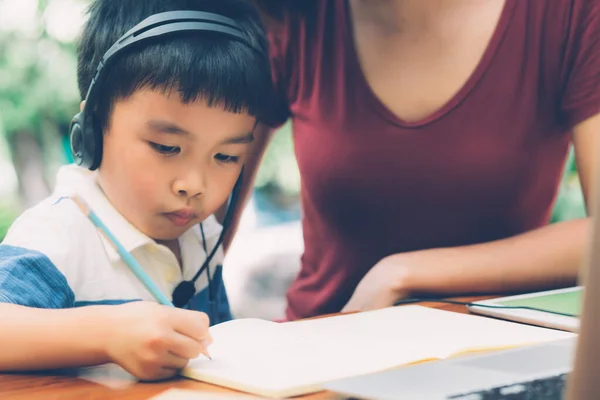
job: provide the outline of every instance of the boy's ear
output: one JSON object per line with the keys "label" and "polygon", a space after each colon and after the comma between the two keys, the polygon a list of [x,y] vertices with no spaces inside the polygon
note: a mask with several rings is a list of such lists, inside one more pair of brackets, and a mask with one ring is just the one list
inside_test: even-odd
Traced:
{"label": "boy's ear", "polygon": [[80,105],[80,111],[82,112],[84,110],[85,104],[85,100],[81,102]]}

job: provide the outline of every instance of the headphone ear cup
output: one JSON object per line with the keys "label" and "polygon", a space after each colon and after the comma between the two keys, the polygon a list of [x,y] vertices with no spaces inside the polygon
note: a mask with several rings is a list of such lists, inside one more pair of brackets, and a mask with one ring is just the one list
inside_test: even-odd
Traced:
{"label": "headphone ear cup", "polygon": [[103,134],[102,125],[99,119],[95,115],[91,115],[90,119],[86,125],[86,129],[90,129],[86,134],[86,138],[89,142],[89,163],[88,168],[91,170],[96,170],[100,165],[102,160],[103,150]]}
{"label": "headphone ear cup", "polygon": [[83,117],[82,113],[77,113],[73,118],[70,125],[70,146],[72,154],[75,164],[82,165],[84,158],[84,138],[82,122],[83,122]]}
{"label": "headphone ear cup", "polygon": [[74,161],[77,165],[93,170],[97,169],[101,163],[102,155],[102,130],[101,125],[97,119],[93,116],[86,118],[84,111],[75,115],[71,121],[70,134],[70,141],[71,149]]}

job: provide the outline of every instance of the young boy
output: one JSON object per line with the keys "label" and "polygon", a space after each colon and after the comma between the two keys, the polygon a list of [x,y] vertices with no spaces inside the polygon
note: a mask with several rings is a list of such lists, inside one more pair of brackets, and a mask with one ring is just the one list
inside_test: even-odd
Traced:
{"label": "young boy", "polygon": [[265,118],[271,85],[271,77],[264,35],[257,14],[242,0],[97,0],[91,5],[78,50],[78,82],[84,100],[102,57],[119,38],[150,15],[179,10],[204,11],[231,18],[241,27],[242,39],[215,32],[179,32],[147,40],[120,55],[111,63],[100,82],[93,110],[102,147],[101,162],[97,172],[74,165],[61,168],[53,195],[18,218],[0,248],[0,339],[0,370],[11,371],[85,366],[114,362],[144,380],[168,378],[186,365],[189,360],[204,352],[210,342],[207,297],[210,288],[218,307],[211,324],[231,318],[219,264],[223,256],[220,249],[209,266],[210,275],[201,274],[195,282],[195,295],[184,309],[160,305],[71,198],[75,195],[84,200],[123,246],[134,257],[161,292],[170,299],[179,282],[192,280],[217,242],[221,228],[212,214],[227,201],[241,172],[257,120]]}

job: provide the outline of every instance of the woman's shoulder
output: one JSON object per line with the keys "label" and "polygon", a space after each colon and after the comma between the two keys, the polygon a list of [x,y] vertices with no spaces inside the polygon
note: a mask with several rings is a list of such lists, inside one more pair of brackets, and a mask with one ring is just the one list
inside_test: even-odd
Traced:
{"label": "woman's shoulder", "polygon": [[[276,117],[269,125],[278,126],[289,117],[291,104],[293,104],[305,79],[312,79],[316,74],[315,69],[322,67],[317,60],[323,60],[322,54],[325,50],[322,44],[327,43],[336,48],[340,37],[339,33],[345,28],[345,0],[308,0],[296,1],[274,0],[255,0],[261,8],[266,25],[273,79],[276,90],[275,101],[277,105]],[[329,55],[332,51],[326,51]]]}
{"label": "woman's shoulder", "polygon": [[307,35],[317,35],[322,31],[321,27],[333,23],[335,18],[342,15],[340,7],[345,7],[345,0],[325,0],[281,1],[264,1],[256,0],[257,4],[264,3],[259,7],[265,23],[270,41],[275,41],[284,42]]}
{"label": "woman's shoulder", "polygon": [[304,0],[300,1],[292,0],[253,0],[253,2],[257,7],[269,28],[283,24],[291,18],[310,18],[315,16],[319,9],[325,7],[331,1],[313,0]]}
{"label": "woman's shoulder", "polygon": [[575,30],[585,28],[580,24],[585,24],[590,21],[597,18],[600,11],[600,2],[595,0],[575,0],[553,1],[545,1],[529,0],[525,3],[518,0],[507,0],[516,2],[521,6],[521,10],[530,18],[537,19],[543,22],[545,26],[550,26],[560,29]]}

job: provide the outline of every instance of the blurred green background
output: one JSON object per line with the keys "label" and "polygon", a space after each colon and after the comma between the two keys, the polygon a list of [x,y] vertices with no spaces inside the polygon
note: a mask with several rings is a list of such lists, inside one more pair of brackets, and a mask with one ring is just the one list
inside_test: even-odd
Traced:
{"label": "blurred green background", "polygon": [[[77,112],[79,100],[76,85],[76,64],[74,43],[82,23],[87,0],[0,0],[0,242],[11,223],[21,210],[34,204],[50,193],[57,167],[69,161],[67,134],[71,116]],[[267,152],[256,181],[255,204],[262,212],[264,225],[299,218],[298,195],[300,181],[294,156],[290,126],[286,125],[275,137]],[[552,219],[552,222],[584,216],[584,207],[574,162],[570,156]]]}

